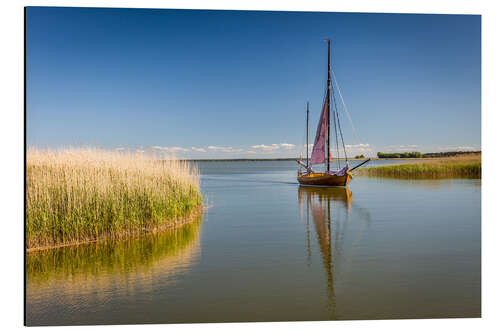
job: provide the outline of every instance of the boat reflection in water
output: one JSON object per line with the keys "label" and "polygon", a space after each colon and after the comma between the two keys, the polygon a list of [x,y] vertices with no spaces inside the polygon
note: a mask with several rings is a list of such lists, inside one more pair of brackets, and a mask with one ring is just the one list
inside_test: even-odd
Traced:
{"label": "boat reflection in water", "polygon": [[326,275],[328,307],[328,311],[331,315],[331,319],[336,319],[336,310],[335,281],[334,269],[342,254],[343,235],[347,218],[339,219],[341,213],[348,215],[352,208],[352,193],[350,189],[346,187],[332,187],[328,188],[310,187],[299,186],[298,192],[299,206],[302,219],[306,221],[307,248],[308,262],[311,263],[311,248],[310,219],[312,219],[321,256],[322,262]]}
{"label": "boat reflection in water", "polygon": [[[200,227],[202,223],[202,215],[196,220],[176,229],[142,235],[121,240],[108,240],[76,246],[70,246],[27,254],[26,272],[27,276],[27,311],[28,325],[56,325],[73,324],[120,323],[122,319],[118,311],[127,304],[137,304],[141,301],[149,301],[161,287],[175,285],[182,276],[188,273],[200,257]],[[116,319],[105,305],[112,302],[118,313]],[[78,315],[79,310],[93,314],[88,316]]]}

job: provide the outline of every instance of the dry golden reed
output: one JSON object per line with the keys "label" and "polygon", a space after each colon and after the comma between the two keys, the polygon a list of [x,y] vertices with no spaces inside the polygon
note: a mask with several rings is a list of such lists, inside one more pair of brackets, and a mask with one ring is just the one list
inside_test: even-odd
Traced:
{"label": "dry golden reed", "polygon": [[198,211],[202,203],[202,198],[199,185],[199,171],[191,163],[152,154],[111,151],[93,148],[69,148],[52,151],[29,148],[27,152],[26,195],[26,243],[28,249],[53,246],[119,236],[167,226],[177,220]]}

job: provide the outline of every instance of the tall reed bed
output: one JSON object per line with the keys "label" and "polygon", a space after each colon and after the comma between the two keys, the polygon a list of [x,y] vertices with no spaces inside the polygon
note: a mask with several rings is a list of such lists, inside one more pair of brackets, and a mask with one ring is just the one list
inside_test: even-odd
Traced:
{"label": "tall reed bed", "polygon": [[441,158],[434,158],[426,160],[422,160],[417,163],[412,163],[373,167],[359,168],[358,175],[382,177],[404,178],[411,179],[426,178],[430,179],[435,178],[481,178],[481,155],[478,154],[464,156]]}
{"label": "tall reed bed", "polygon": [[47,247],[79,242],[91,241],[103,238],[113,238],[159,228],[169,227],[176,221],[198,211],[202,203],[202,198],[199,186],[199,172],[191,164],[173,159],[159,159],[158,156],[127,152],[117,152],[91,148],[71,148],[54,151],[45,151],[30,147],[27,151],[26,198],[26,241],[28,249]]}

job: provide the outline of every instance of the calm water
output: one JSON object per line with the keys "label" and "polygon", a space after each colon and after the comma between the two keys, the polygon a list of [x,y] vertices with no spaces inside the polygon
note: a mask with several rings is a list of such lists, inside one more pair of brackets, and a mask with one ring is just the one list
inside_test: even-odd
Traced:
{"label": "calm water", "polygon": [[118,242],[107,242],[67,248],[29,255],[27,271],[27,320],[30,325],[208,322],[408,318],[480,317],[481,313],[481,247],[480,200],[481,186],[479,180],[420,180],[416,181],[355,177],[347,190],[300,188],[295,184],[296,162],[204,162],[199,164],[202,175],[202,190],[212,206],[200,220],[180,230]]}

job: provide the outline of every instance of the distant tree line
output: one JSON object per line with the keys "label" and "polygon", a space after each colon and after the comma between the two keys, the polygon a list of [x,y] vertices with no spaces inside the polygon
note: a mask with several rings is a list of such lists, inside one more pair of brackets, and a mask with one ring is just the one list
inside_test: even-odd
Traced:
{"label": "distant tree line", "polygon": [[378,152],[377,154],[378,158],[419,158],[442,157],[450,157],[454,156],[472,154],[477,154],[482,152],[480,151],[454,151],[452,152],[448,152],[426,153],[415,152],[393,153],[388,153]]}
{"label": "distant tree line", "polygon": [[377,154],[378,158],[421,158],[422,156],[423,155],[419,152],[414,152],[394,153],[386,153],[378,152]]}
{"label": "distant tree line", "polygon": [[357,155],[353,158],[358,159],[364,159],[365,157],[362,153],[361,155]]}
{"label": "distant tree line", "polygon": [[475,154],[479,154],[482,152],[480,151],[456,151],[452,152],[447,152],[431,153],[427,153],[423,154],[423,157],[449,157],[461,155]]}

